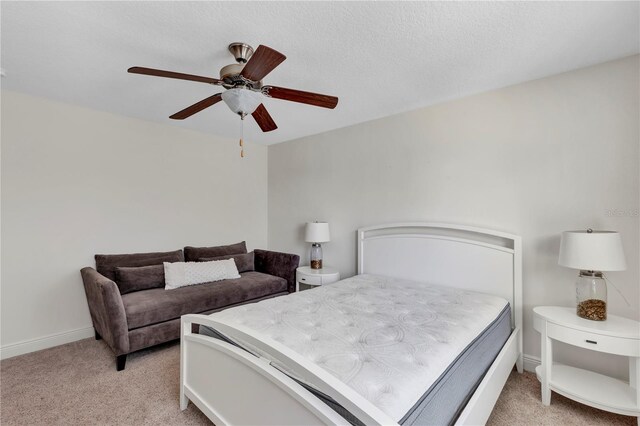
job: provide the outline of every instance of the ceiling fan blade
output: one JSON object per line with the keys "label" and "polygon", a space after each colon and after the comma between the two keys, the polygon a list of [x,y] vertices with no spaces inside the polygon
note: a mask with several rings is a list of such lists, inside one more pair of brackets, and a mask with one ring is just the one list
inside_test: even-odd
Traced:
{"label": "ceiling fan blade", "polygon": [[336,107],[338,103],[338,98],[333,96],[319,94],[297,90],[272,86],[263,86],[263,93],[267,96],[278,99],[307,104],[332,109]]}
{"label": "ceiling fan blade", "polygon": [[245,78],[252,81],[259,81],[261,80],[287,58],[286,56],[266,46],[260,45],[258,47],[242,70],[241,75]]}
{"label": "ceiling fan blade", "polygon": [[136,66],[128,69],[128,73],[156,76],[170,78],[193,81],[206,83],[213,84],[222,84],[221,80],[213,78],[181,73],[161,70]]}
{"label": "ceiling fan blade", "polygon": [[198,102],[170,116],[171,119],[182,120],[191,116],[213,105],[222,100],[221,94],[217,94],[212,96]]}
{"label": "ceiling fan blade", "polygon": [[253,117],[262,130],[264,132],[268,132],[277,129],[277,126],[263,104],[260,104],[256,110],[252,114]]}

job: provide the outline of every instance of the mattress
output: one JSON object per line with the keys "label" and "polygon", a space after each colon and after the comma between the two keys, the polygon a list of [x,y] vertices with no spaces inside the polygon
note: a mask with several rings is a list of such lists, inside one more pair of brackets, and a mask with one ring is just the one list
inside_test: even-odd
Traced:
{"label": "mattress", "polygon": [[[400,424],[445,424],[453,422],[510,334],[510,313],[507,301],[494,296],[411,281],[371,275],[361,275],[303,292],[225,310],[211,315],[218,320],[252,329],[267,341],[272,338],[323,368],[349,386]],[[315,391],[313,383],[301,383],[314,392],[338,412],[355,424],[359,423],[330,398]],[[244,342],[235,341],[237,345],[268,359],[269,355]],[[275,366],[296,379],[296,373],[274,361]]]}

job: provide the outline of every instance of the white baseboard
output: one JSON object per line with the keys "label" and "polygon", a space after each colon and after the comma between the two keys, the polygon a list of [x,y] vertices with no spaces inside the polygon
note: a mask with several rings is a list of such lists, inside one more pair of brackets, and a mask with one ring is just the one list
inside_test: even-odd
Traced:
{"label": "white baseboard", "polygon": [[530,355],[524,354],[524,370],[530,372],[535,372],[535,368],[541,364],[541,361],[539,357],[537,357]]}
{"label": "white baseboard", "polygon": [[92,326],[60,333],[54,334],[47,336],[23,341],[6,345],[0,347],[0,359],[5,359],[24,354],[64,344],[94,336],[94,330]]}

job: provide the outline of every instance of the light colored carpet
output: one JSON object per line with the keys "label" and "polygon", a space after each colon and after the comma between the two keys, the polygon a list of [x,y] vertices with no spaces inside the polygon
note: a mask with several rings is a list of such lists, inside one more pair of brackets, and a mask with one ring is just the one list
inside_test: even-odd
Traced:
{"label": "light colored carpet", "polygon": [[[179,410],[178,402],[179,384],[179,346],[177,342],[163,345],[130,355],[124,372],[116,372],[114,357],[104,342],[88,339],[6,360],[0,361],[0,424],[5,425],[68,425],[111,424],[126,425],[153,424],[176,425],[203,425],[211,423],[192,403],[185,412]],[[554,394],[551,407],[543,407],[540,402],[539,384],[533,374],[512,373],[489,421],[489,425],[636,425],[635,418],[615,415],[579,404]]]}

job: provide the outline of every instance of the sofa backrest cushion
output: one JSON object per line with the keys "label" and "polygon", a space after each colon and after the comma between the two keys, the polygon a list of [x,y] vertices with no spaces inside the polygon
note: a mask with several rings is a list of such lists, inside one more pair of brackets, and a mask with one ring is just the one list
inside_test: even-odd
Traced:
{"label": "sofa backrest cushion", "polygon": [[112,280],[116,281],[115,267],[134,267],[156,265],[161,265],[165,262],[180,262],[184,261],[184,256],[182,250],[175,250],[177,251],[165,252],[144,253],[126,254],[99,254],[95,255],[96,269],[99,273]]}
{"label": "sofa backrest cushion", "polygon": [[244,254],[235,254],[229,255],[219,256],[208,258],[202,258],[198,259],[198,262],[203,262],[221,260],[234,259],[237,268],[239,273],[251,271],[255,271],[254,260],[254,251]]}
{"label": "sofa backrest cushion", "polygon": [[149,265],[151,266],[131,267],[116,267],[115,272],[116,277],[115,281],[122,295],[130,292],[164,287],[165,284],[164,265]]}
{"label": "sofa backrest cushion", "polygon": [[205,258],[209,258],[227,255],[238,254],[246,254],[247,252],[245,240],[242,242],[225,246],[203,247],[194,247],[188,246],[184,248],[185,261],[190,262],[198,261],[198,259]]}

